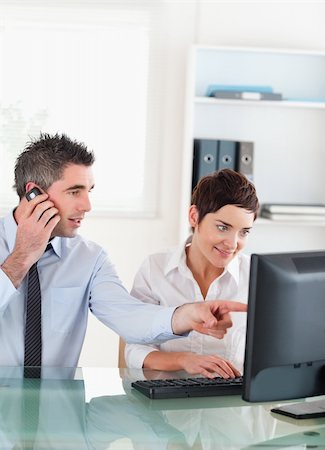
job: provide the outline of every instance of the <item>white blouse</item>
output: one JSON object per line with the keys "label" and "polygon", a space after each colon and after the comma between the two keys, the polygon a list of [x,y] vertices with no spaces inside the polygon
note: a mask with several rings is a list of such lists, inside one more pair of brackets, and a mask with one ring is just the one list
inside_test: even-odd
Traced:
{"label": "white blouse", "polygon": [[[179,306],[186,303],[199,302],[205,301],[198,285],[186,263],[185,247],[191,243],[191,236],[183,246],[151,255],[144,262],[136,275],[131,294],[144,302],[166,306]],[[149,345],[127,344],[125,350],[126,365],[131,368],[142,368],[145,357],[151,352],[159,350],[164,351],[187,351],[195,353],[217,355],[230,361],[238,370],[243,371],[246,325],[246,313],[233,312],[232,317],[233,325],[222,340],[192,331],[188,337],[168,341],[158,345]],[[250,257],[239,253],[230,263],[221,275],[211,283],[205,300],[232,300],[247,303],[249,278]]]}

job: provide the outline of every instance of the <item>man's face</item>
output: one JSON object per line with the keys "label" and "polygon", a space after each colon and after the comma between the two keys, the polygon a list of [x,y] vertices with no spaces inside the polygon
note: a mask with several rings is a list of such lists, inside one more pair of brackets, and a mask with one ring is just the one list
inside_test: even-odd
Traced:
{"label": "man's face", "polygon": [[71,164],[66,167],[61,178],[53,183],[47,190],[49,197],[54,203],[59,212],[61,219],[54,229],[51,236],[74,237],[77,233],[86,212],[91,211],[91,205],[89,197],[90,192],[94,186],[94,181],[91,166]]}

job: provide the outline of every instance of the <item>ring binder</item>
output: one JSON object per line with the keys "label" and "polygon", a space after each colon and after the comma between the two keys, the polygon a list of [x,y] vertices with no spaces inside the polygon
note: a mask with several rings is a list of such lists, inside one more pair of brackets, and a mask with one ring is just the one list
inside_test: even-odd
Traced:
{"label": "ring binder", "polygon": [[254,144],[253,142],[227,140],[205,139],[194,139],[193,165],[192,182],[192,190],[201,178],[217,170],[226,168],[234,170],[243,174],[253,183]]}
{"label": "ring binder", "polygon": [[238,152],[237,165],[236,170],[241,173],[245,175],[253,183],[253,164],[254,142],[238,142]]}
{"label": "ring binder", "polygon": [[218,169],[230,168],[229,169],[235,170],[236,158],[236,142],[234,141],[220,140],[219,143],[219,148]]}
{"label": "ring binder", "polygon": [[194,142],[193,174],[192,179],[192,189],[195,187],[200,178],[213,172],[217,169],[218,157],[218,140],[199,139],[195,139]]}

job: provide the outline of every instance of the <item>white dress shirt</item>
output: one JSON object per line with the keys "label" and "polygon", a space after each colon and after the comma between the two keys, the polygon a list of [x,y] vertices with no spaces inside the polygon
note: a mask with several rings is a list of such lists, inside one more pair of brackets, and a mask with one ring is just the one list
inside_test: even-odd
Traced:
{"label": "white dress shirt", "polygon": [[[198,284],[194,278],[192,273],[186,264],[186,256],[185,247],[191,243],[191,236],[182,246],[149,256],[144,262],[136,275],[131,294],[146,303],[168,306],[179,306],[186,303],[205,301],[203,297]],[[201,354],[218,355],[232,362],[238,370],[243,371],[246,325],[246,313],[237,313],[232,313],[233,326],[228,331],[225,337],[221,340],[192,331],[188,337],[155,345],[140,345],[128,344],[125,349],[125,356],[128,367],[133,368],[142,368],[145,357],[151,352],[159,350],[164,351],[186,351]],[[240,253],[230,263],[221,275],[211,283],[205,300],[231,300],[247,303],[249,278],[250,257]]]}
{"label": "white dress shirt", "polygon": [[[88,308],[100,320],[120,335],[127,341],[140,343],[157,342],[174,338],[171,327],[171,318],[175,307],[163,308],[145,304],[130,296],[119,279],[112,264],[104,250],[99,245],[80,236],[72,238],[55,237],[51,242],[53,248],[45,253],[38,263],[38,268],[42,299],[42,366],[74,367],[77,365],[87,326]],[[24,362],[24,336],[26,307],[26,280],[16,289],[4,271],[0,270],[0,366],[22,366]],[[0,263],[4,262],[15,246],[17,225],[11,212],[4,218],[0,219]],[[108,343],[102,342],[103,352]]]}

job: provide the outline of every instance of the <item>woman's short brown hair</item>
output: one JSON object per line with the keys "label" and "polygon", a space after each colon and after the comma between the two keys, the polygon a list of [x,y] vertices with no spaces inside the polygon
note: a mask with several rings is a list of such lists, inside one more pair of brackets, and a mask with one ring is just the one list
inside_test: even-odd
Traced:
{"label": "woman's short brown hair", "polygon": [[259,207],[259,203],[253,183],[248,180],[247,177],[240,173],[229,169],[222,169],[209,175],[202,177],[194,189],[192,195],[191,204],[197,207],[199,217],[197,223],[201,222],[206,214],[215,212],[227,205],[234,205],[246,209],[254,214],[254,219],[256,218]]}

